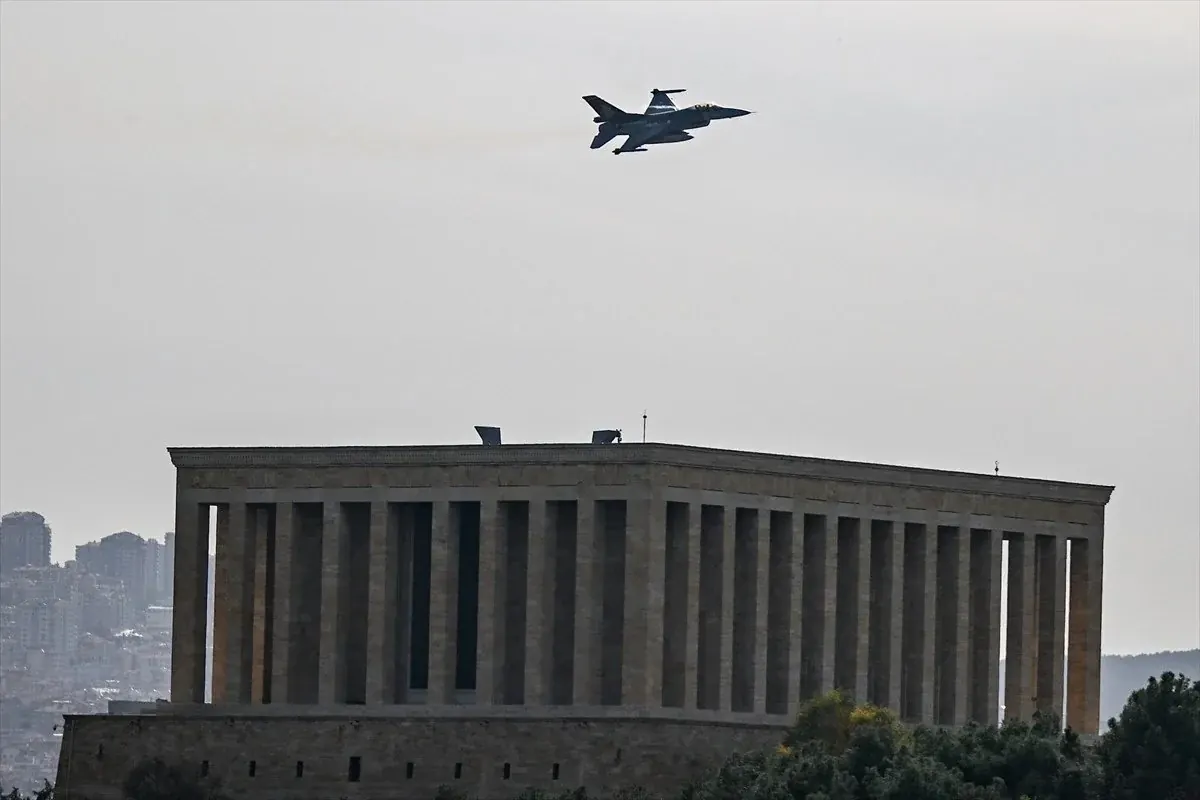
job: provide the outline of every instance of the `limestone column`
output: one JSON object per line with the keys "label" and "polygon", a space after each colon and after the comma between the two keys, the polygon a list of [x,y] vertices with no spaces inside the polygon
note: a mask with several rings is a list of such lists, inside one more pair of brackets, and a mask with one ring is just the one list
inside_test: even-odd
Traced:
{"label": "limestone column", "polygon": [[213,677],[212,696],[214,704],[242,704],[250,702],[250,690],[253,596],[253,564],[247,551],[252,551],[252,543],[248,542],[247,509],[244,502],[236,501],[219,507],[218,517],[214,591]]}
{"label": "limestone column", "polygon": [[1008,612],[1006,642],[1005,719],[1030,720],[1034,709],[1036,648],[1035,633],[1036,616],[1035,603],[1035,537],[1029,533],[1014,533],[1010,535],[1009,564]]}
{"label": "limestone column", "polygon": [[1003,608],[1000,593],[1004,578],[1002,574],[1004,567],[1004,531],[997,526],[990,533],[988,544],[991,554],[991,579],[988,590],[988,665],[988,702],[985,713],[988,718],[988,724],[998,724],[1000,720],[1000,625]]}
{"label": "limestone column", "polygon": [[337,499],[327,498],[323,505],[319,671],[318,702],[323,705],[345,703],[347,629],[344,618],[347,605],[348,531],[341,504]]}
{"label": "limestone column", "polygon": [[972,529],[970,539],[970,582],[967,689],[967,720],[987,725],[996,725],[998,721],[999,686],[998,676],[1001,611],[1000,600],[1000,577],[1002,566],[1002,534],[999,526],[988,529]]}
{"label": "limestone column", "polygon": [[684,695],[683,708],[691,710],[697,709],[698,693],[699,636],[699,627],[701,623],[700,608],[701,538],[702,504],[697,501],[687,504],[687,538],[686,629],[685,638],[686,644],[684,678]]}
{"label": "limestone column", "polygon": [[881,667],[885,670],[886,706],[899,716],[902,712],[901,704],[903,665],[904,559],[905,537],[905,526],[902,521],[888,522],[889,534],[885,542],[884,570],[889,577],[887,603],[887,618],[884,623],[887,627],[884,634],[887,641],[886,658]]}
{"label": "limestone column", "polygon": [[257,705],[268,702],[271,690],[270,671],[271,648],[272,602],[270,595],[274,578],[273,565],[270,561],[272,548],[271,515],[269,507],[259,506],[251,513],[253,536],[253,617],[252,622],[253,632],[252,651],[253,655],[250,702]]}
{"label": "limestone column", "polygon": [[629,706],[646,707],[662,707],[663,618],[665,585],[665,503],[659,492],[647,497],[630,500],[627,504],[622,682],[622,703]]}
{"label": "limestone column", "polygon": [[173,583],[171,697],[172,703],[203,703],[205,694],[206,666],[209,507],[183,498],[177,488],[175,520],[175,558],[173,568]]}
{"label": "limestone column", "polygon": [[370,510],[368,584],[366,689],[366,702],[369,706],[396,703],[396,650],[398,558],[397,521],[384,494],[372,500]]}
{"label": "limestone column", "polygon": [[1066,537],[1053,535],[1038,537],[1038,614],[1037,629],[1038,633],[1036,709],[1055,713],[1061,718],[1064,710],[1066,594]]}
{"label": "limestone column", "polygon": [[788,617],[787,704],[789,717],[794,718],[803,702],[801,692],[804,654],[803,649],[803,620],[804,598],[803,586],[804,566],[804,516],[802,507],[797,506],[790,515],[789,550],[789,573]]}
{"label": "limestone column", "polygon": [[294,507],[291,502],[276,502],[274,533],[274,568],[275,574],[273,603],[271,677],[271,703],[280,704],[289,702],[289,673],[291,645],[293,603],[292,571],[295,527]]}
{"label": "limestone column", "polygon": [[394,663],[395,685],[395,702],[408,703],[411,689],[413,605],[413,565],[417,523],[417,511],[414,503],[397,504],[394,510],[396,560],[397,604],[396,615],[398,622],[396,633]]}
{"label": "limestone column", "polygon": [[428,684],[428,705],[445,705],[453,702],[454,693],[457,633],[458,535],[454,509],[449,501],[434,501],[432,514],[429,618],[430,622]]}
{"label": "limestone column", "polygon": [[757,511],[756,554],[756,586],[753,678],[754,682],[753,694],[754,712],[761,714],[766,714],[768,645],[770,636],[768,615],[771,592],[770,578],[771,510],[764,506]]}
{"label": "limestone column", "polygon": [[956,551],[955,592],[956,607],[955,612],[953,664],[953,710],[951,714],[953,724],[961,726],[967,723],[969,689],[970,625],[970,559],[971,525],[969,516],[964,515],[956,532],[957,547]]}
{"label": "limestone column", "polygon": [[598,530],[596,524],[596,502],[594,496],[586,492],[579,497],[577,507],[576,588],[573,679],[573,705],[600,705],[600,654],[599,639],[601,618],[600,609],[600,550],[598,546]]}
{"label": "limestone column", "polygon": [[938,588],[937,561],[938,528],[936,514],[930,514],[924,532],[924,593],[922,615],[924,622],[924,629],[921,654],[921,698],[919,723],[930,724],[934,722],[936,667],[936,659],[937,601]]}
{"label": "limestone column", "polygon": [[1071,539],[1070,572],[1070,633],[1068,663],[1066,724],[1080,734],[1098,734],[1100,727],[1100,685],[1103,536],[1102,528],[1097,526],[1089,531],[1088,537]]}
{"label": "limestone column", "polygon": [[531,500],[529,505],[526,600],[525,677],[524,704],[541,706],[551,703],[554,620],[555,616],[554,591],[555,562],[553,556],[555,515],[547,513],[547,503],[543,500]]}
{"label": "limestone column", "polygon": [[835,687],[836,679],[837,605],[838,570],[838,514],[836,508],[830,508],[824,517],[824,564],[819,566],[824,575],[823,610],[824,625],[823,629],[820,693],[831,692]]}
{"label": "limestone column", "polygon": [[722,518],[721,561],[722,578],[721,599],[720,658],[719,689],[719,710],[728,712],[733,710],[733,644],[736,549],[736,527],[737,507],[733,505],[726,505],[723,510]]}
{"label": "limestone column", "polygon": [[217,514],[215,529],[215,552],[213,558],[213,609],[211,699],[214,704],[226,704],[229,662],[230,573],[233,559],[230,549],[230,515],[228,503],[216,506]]}
{"label": "limestone column", "polygon": [[[502,505],[496,497],[487,497],[480,504],[478,598],[478,633],[476,641],[476,703],[482,705],[501,703],[506,652],[506,587],[504,579],[507,561],[507,530],[505,513],[507,506]],[[532,548],[534,506],[538,503],[530,501],[530,544]]]}
{"label": "limestone column", "polygon": [[868,517],[857,519],[857,568],[855,589],[857,612],[855,623],[855,656],[854,695],[857,702],[864,703],[868,701],[868,682],[870,671],[871,579],[872,543],[872,520]]}

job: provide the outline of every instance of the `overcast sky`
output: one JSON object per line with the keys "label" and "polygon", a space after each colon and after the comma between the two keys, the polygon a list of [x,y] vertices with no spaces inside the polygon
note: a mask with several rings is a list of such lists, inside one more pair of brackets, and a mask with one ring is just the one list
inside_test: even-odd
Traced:
{"label": "overcast sky", "polygon": [[[581,441],[595,427],[621,427],[635,439],[647,408],[650,440],[981,471],[1116,485],[1106,522],[1104,651],[1118,653],[1198,646],[1200,627],[1200,3],[1052,3],[449,3],[29,3],[0,4],[0,511],[38,509],[54,527],[54,559],[73,558],[74,546],[124,528],[157,538],[173,525],[174,477],[166,446],[475,443],[474,424],[501,424],[506,441]],[[751,108],[757,115],[711,124],[691,141],[618,158],[587,148],[595,128],[582,95],[594,93],[627,110],[643,110],[654,86],[689,89],[678,99]]]}

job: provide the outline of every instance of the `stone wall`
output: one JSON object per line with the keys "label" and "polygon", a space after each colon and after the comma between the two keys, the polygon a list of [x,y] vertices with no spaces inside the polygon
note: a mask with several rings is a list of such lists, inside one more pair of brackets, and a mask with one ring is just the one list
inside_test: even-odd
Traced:
{"label": "stone wall", "polygon": [[[530,786],[556,792],[585,785],[591,793],[606,793],[626,785],[641,785],[654,791],[671,792],[739,750],[773,747],[782,739],[783,726],[755,720],[744,723],[571,714],[559,718],[436,716],[398,717],[238,715],[220,716],[211,712],[194,715],[124,715],[68,716],[66,722],[57,780],[57,800],[120,800],[122,780],[141,761],[159,756],[198,776],[206,772],[232,796],[269,800],[430,800],[442,783],[482,800],[511,798]],[[350,780],[357,757],[358,781]]]}

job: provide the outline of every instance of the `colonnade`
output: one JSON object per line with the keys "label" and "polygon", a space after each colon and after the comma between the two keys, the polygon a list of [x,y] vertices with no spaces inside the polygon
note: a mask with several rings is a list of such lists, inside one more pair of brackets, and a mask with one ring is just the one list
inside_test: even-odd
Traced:
{"label": "colonnade", "polygon": [[[212,678],[213,703],[567,705],[673,708],[729,714],[791,715],[805,700],[835,687],[895,711],[905,720],[940,724],[998,720],[1003,541],[1009,542],[1005,715],[1022,718],[1066,704],[1066,724],[1090,734],[1098,731],[1102,530],[1021,520],[678,490],[598,496],[524,491],[511,499],[501,490],[401,501],[386,493],[352,501],[331,489],[312,502],[209,503],[180,496],[177,507],[172,701],[203,702],[206,676],[205,615],[210,514],[215,509],[217,533]],[[1070,584],[1070,644],[1067,651],[1067,580]]]}

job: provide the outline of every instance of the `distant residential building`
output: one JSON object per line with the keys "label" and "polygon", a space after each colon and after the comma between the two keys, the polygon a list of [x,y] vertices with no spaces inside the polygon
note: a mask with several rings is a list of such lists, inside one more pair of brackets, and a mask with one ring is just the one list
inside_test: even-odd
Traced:
{"label": "distant residential building", "polygon": [[29,600],[16,609],[16,626],[19,640],[25,651],[38,650],[57,655],[69,655],[75,653],[79,635],[79,604],[70,600]]}
{"label": "distant residential building", "polygon": [[83,598],[81,620],[83,631],[100,636],[108,636],[134,626],[136,621],[136,614],[126,595],[124,584],[121,580],[104,576],[90,575],[83,583]]}
{"label": "distant residential building", "polygon": [[39,513],[30,511],[8,513],[0,517],[0,574],[7,574],[21,566],[46,567],[50,565],[51,542],[52,532],[44,517]]}
{"label": "distant residential building", "polygon": [[165,637],[169,639],[172,627],[173,608],[169,606],[149,606],[146,612],[146,631],[148,635]]}
{"label": "distant residential building", "polygon": [[147,598],[146,562],[147,542],[140,536],[128,531],[122,531],[105,537],[98,541],[76,547],[76,561],[85,569],[93,574],[119,580],[123,583],[126,597],[136,617],[140,617],[148,605]]}
{"label": "distant residential building", "polygon": [[166,602],[166,586],[169,576],[166,564],[166,548],[164,544],[152,539],[147,539],[145,543],[145,578],[146,594],[145,601],[147,605],[160,604]]}
{"label": "distant residential building", "polygon": [[165,559],[165,571],[166,569],[164,603],[166,605],[172,605],[174,596],[174,571],[175,549],[175,536],[174,532],[165,532],[164,537]]}

